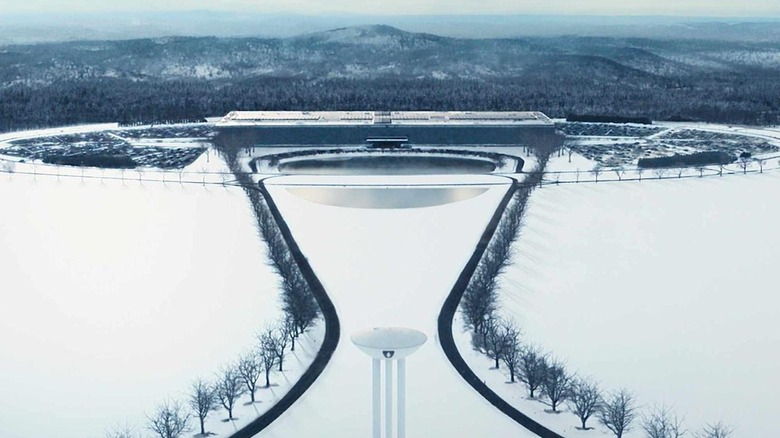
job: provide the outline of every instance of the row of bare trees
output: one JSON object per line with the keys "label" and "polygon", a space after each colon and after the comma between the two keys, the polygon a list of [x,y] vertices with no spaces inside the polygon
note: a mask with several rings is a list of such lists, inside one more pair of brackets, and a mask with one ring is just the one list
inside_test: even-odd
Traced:
{"label": "row of bare trees", "polygon": [[252,177],[243,170],[238,160],[238,149],[233,145],[224,145],[217,143],[217,147],[250,200],[255,217],[258,233],[265,243],[267,255],[272,267],[279,277],[282,295],[281,300],[282,309],[285,315],[285,320],[292,324],[293,333],[299,334],[303,332],[320,317],[320,308],[310,287],[293,257],[271,211]]}
{"label": "row of bare trees", "polygon": [[[191,429],[190,425],[193,419],[197,419],[200,432],[198,436],[209,436],[205,424],[207,417],[221,407],[228,415],[223,421],[232,421],[238,419],[233,415],[236,404],[242,396],[249,395],[250,400],[247,404],[256,404],[256,393],[260,387],[260,381],[264,378],[264,389],[272,386],[270,377],[273,370],[283,371],[283,364],[288,351],[294,351],[294,340],[298,335],[293,323],[288,319],[267,328],[257,335],[257,344],[253,350],[242,355],[235,361],[221,368],[210,381],[199,377],[191,386],[185,405],[177,400],[169,400],[157,406],[152,414],[148,416],[148,429],[153,433],[155,438],[178,438]],[[107,434],[107,438],[130,438],[135,436],[125,428],[121,434],[115,431]]]}
{"label": "row of bare trees", "polygon": [[536,167],[528,173],[524,181],[519,184],[498,225],[475,271],[466,287],[460,303],[461,312],[465,325],[475,333],[485,336],[488,330],[488,325],[498,308],[498,295],[499,289],[498,278],[511,263],[511,253],[512,245],[518,237],[522,226],[525,209],[531,193],[543,180],[543,171],[552,153],[559,149],[560,145],[550,144],[525,149],[534,155],[537,161]]}
{"label": "row of bare trees", "polygon": [[[291,254],[282,234],[262,196],[249,176],[239,170],[235,151],[222,150],[224,156],[251,201],[259,235],[265,243],[269,263],[280,278],[282,320],[274,325],[269,326],[256,335],[257,343],[253,349],[219,370],[211,381],[200,378],[192,383],[186,403],[172,399],[158,405],[148,419],[147,429],[152,432],[155,438],[179,438],[190,429],[191,422],[196,418],[200,431],[198,436],[209,436],[205,423],[210,414],[221,408],[227,413],[226,421],[235,421],[234,409],[241,396],[249,395],[249,404],[256,403],[256,393],[263,378],[265,388],[272,387],[271,376],[273,370],[283,371],[285,358],[288,353],[295,351],[297,339],[320,317],[320,308],[308,284]],[[106,433],[107,438],[133,438],[138,437],[128,426]]]}
{"label": "row of bare trees", "polygon": [[[525,184],[518,189],[511,204],[507,208],[482,258],[463,295],[460,308],[464,323],[471,332],[473,348],[493,360],[495,370],[501,369],[503,363],[509,374],[510,384],[519,381],[523,383],[530,399],[535,399],[549,406],[549,413],[558,413],[561,406],[566,406],[579,420],[581,430],[589,430],[588,421],[593,417],[618,438],[622,438],[625,432],[636,426],[638,409],[634,395],[625,389],[606,394],[597,382],[590,378],[581,377],[569,371],[564,361],[545,352],[539,345],[523,342],[521,329],[514,320],[499,317],[499,291],[498,278],[511,262],[511,247],[519,234],[528,197],[542,177],[542,171],[550,155],[549,151],[537,151],[538,167],[529,174]],[[640,425],[648,438],[679,438],[686,432],[682,426],[682,419],[665,407],[657,409],[640,419]],[[697,438],[728,438],[732,432],[730,428],[722,423],[707,424],[698,432],[693,435]]]}
{"label": "row of bare trees", "polygon": [[[270,374],[276,365],[281,372],[288,348],[294,352],[294,340],[296,336],[291,324],[285,321],[274,327],[270,327],[257,335],[258,344],[255,350],[243,355],[233,363],[219,370],[212,381],[198,379],[192,384],[186,406],[175,400],[169,400],[157,406],[153,414],[148,417],[148,429],[161,438],[178,438],[189,429],[189,422],[193,417],[199,419],[200,435],[206,436],[205,421],[209,414],[221,407],[226,410],[228,417],[226,421],[236,420],[232,412],[240,396],[250,394],[250,404],[256,402],[255,395],[259,387],[258,382],[264,375],[266,388],[271,387]],[[116,431],[109,432],[108,436],[114,438],[128,438],[135,435],[129,433],[127,427]]]}
{"label": "row of bare trees", "polygon": [[[671,174],[678,179],[683,177],[687,169],[691,168],[698,172],[700,178],[704,177],[704,173],[709,169],[707,166],[699,165],[691,167],[686,166],[670,167],[658,167],[646,169],[642,167],[628,169],[623,166],[611,167],[600,164],[596,164],[592,169],[588,171],[594,178],[594,182],[599,182],[600,176],[610,170],[617,176],[618,181],[622,181],[628,172],[636,173],[636,179],[641,182],[646,171],[650,171],[656,179],[666,179]],[[770,163],[769,158],[758,158],[744,157],[740,156],[736,163],[745,175],[754,163],[758,166],[759,173],[763,173],[767,164]],[[714,164],[718,176],[723,176],[724,171],[728,171],[726,163]],[[551,172],[556,184],[561,183],[561,175],[567,172]],[[579,184],[581,174],[585,172],[577,169],[573,172],[575,175],[575,182]],[[780,165],[780,159],[777,164]]]}
{"label": "row of bare trees", "polygon": [[[482,325],[482,332],[472,332],[472,346],[495,362],[493,367],[498,370],[503,365],[509,374],[510,384],[519,381],[524,383],[529,398],[537,400],[549,406],[549,413],[559,413],[561,406],[567,406],[570,412],[576,415],[580,423],[579,430],[591,430],[587,423],[589,419],[596,418],[600,424],[620,438],[639,421],[639,425],[648,438],[680,438],[687,432],[683,427],[683,419],[666,407],[656,408],[648,414],[638,419],[637,414],[638,409],[634,395],[625,388],[613,393],[605,394],[598,383],[591,378],[580,377],[568,370],[565,362],[548,354],[539,345],[524,343],[521,338],[522,332],[514,320],[491,316]],[[727,438],[732,434],[731,428],[722,423],[707,424],[693,436],[700,438]]]}

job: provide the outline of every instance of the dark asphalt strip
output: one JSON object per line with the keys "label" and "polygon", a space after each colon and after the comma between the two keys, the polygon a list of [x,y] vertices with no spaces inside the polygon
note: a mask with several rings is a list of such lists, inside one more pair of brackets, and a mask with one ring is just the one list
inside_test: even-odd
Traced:
{"label": "dark asphalt strip", "polygon": [[460,354],[456,346],[453,335],[453,321],[463,295],[481,259],[489,244],[510,201],[519,188],[516,180],[502,200],[482,235],[476,248],[457,280],[443,306],[438,319],[438,335],[443,351],[454,367],[464,380],[489,402],[506,415],[531,432],[542,438],[563,438],[563,437],[530,418],[516,409],[491,390],[471,369]]}
{"label": "dark asphalt strip", "polygon": [[316,275],[294,239],[288,226],[266,188],[261,180],[259,184],[259,190],[264,198],[288,247],[302,274],[309,285],[321,310],[325,324],[325,333],[322,345],[310,366],[288,392],[266,412],[250,423],[229,437],[233,438],[250,438],[260,433],[295,403],[313,384],[328,364],[338,344],[340,337],[340,323],[334,306]]}

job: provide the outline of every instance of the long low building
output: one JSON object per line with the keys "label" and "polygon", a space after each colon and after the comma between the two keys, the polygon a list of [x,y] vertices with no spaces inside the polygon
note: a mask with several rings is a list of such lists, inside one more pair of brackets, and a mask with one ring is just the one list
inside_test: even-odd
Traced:
{"label": "long low building", "polygon": [[219,130],[220,143],[243,147],[270,146],[376,146],[395,147],[405,145],[446,146],[463,145],[486,146],[491,145],[512,146],[523,145],[530,146],[539,142],[560,141],[560,135],[556,134],[553,121],[541,112],[492,112],[374,111],[314,111],[310,112],[290,111],[233,111],[221,119],[216,125]]}

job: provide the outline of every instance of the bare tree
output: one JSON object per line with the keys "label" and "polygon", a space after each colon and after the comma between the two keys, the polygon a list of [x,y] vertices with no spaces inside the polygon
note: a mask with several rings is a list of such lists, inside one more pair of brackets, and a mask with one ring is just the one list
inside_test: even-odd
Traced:
{"label": "bare tree", "polygon": [[233,408],[236,402],[244,392],[243,383],[238,372],[233,365],[224,368],[218,373],[215,386],[217,399],[220,403],[228,412],[228,420],[231,421],[235,419],[233,416]]}
{"label": "bare tree", "polygon": [[13,161],[9,161],[3,160],[0,159],[0,172],[5,172],[9,174],[9,178],[11,177],[14,172],[15,168],[15,164]]}
{"label": "bare tree", "polygon": [[677,417],[677,415],[671,412],[670,409],[665,407],[656,407],[653,411],[642,418],[641,425],[648,438],[681,438],[686,432],[682,426],[683,419]]}
{"label": "bare tree", "polygon": [[468,285],[461,301],[461,309],[464,317],[464,321],[474,332],[483,334],[485,333],[483,325],[497,309],[497,286],[495,277],[492,277],[485,267],[483,262],[478,266],[477,270],[471,279]]}
{"label": "bare tree", "polygon": [[684,173],[685,167],[681,167],[683,166],[676,168],[676,173],[678,178],[681,178],[682,174]]}
{"label": "bare tree", "polygon": [[571,386],[571,395],[568,403],[573,413],[578,416],[581,422],[581,429],[586,430],[590,429],[586,424],[587,420],[592,416],[598,412],[602,404],[602,394],[601,390],[596,382],[590,379],[579,378],[575,380]]}
{"label": "bare tree", "polygon": [[278,336],[272,327],[268,327],[259,337],[259,348],[258,353],[261,365],[264,372],[266,381],[265,386],[266,388],[270,387],[270,373],[277,360],[277,350]]}
{"label": "bare tree", "polygon": [[149,429],[157,436],[161,438],[180,438],[182,434],[188,430],[188,425],[190,416],[178,401],[170,400],[157,406],[153,415],[148,417]]}
{"label": "bare tree", "polygon": [[274,344],[276,356],[276,360],[278,364],[278,371],[283,371],[283,362],[286,355],[286,350],[290,342],[290,335],[286,331],[286,327],[283,321],[277,325],[277,332],[276,341]]}
{"label": "bare tree", "polygon": [[282,335],[289,339],[291,346],[290,351],[295,352],[295,343],[298,336],[298,331],[293,319],[287,314],[280,324],[280,328]]}
{"label": "bare tree", "polygon": [[319,316],[319,307],[305,280],[294,261],[289,260],[282,275],[283,283],[282,305],[284,313],[293,319],[299,333],[303,333]]}
{"label": "bare tree", "polygon": [[571,159],[574,152],[574,149],[571,147],[567,147],[568,158],[568,162],[571,163]]}
{"label": "bare tree", "polygon": [[281,233],[278,229],[271,214],[257,214],[257,225],[260,235],[266,244],[266,249],[268,257],[275,270],[281,275],[281,270],[280,266],[284,265],[289,256],[286,244]]}
{"label": "bare tree", "polygon": [[519,380],[525,383],[528,389],[530,398],[534,398],[534,393],[541,385],[544,379],[547,368],[547,357],[539,346],[535,345],[529,345],[522,349],[518,366],[518,376]]}
{"label": "bare tree", "polygon": [[764,166],[766,165],[767,161],[767,159],[761,158],[756,158],[755,161],[758,165],[760,170],[760,173],[763,173]]}
{"label": "bare tree", "polygon": [[659,179],[661,179],[667,174],[668,170],[669,169],[663,168],[657,168],[653,170],[653,174]]}
{"label": "bare tree", "polygon": [[640,167],[637,169],[638,178],[641,183],[642,180],[642,176],[644,172],[644,169]]}
{"label": "bare tree", "polygon": [[636,408],[633,395],[625,389],[623,389],[613,395],[603,403],[602,409],[599,411],[598,416],[600,423],[608,429],[618,438],[622,438],[623,434],[629,429],[636,416]]}
{"label": "bare tree", "polygon": [[257,382],[259,379],[262,372],[262,365],[258,359],[258,355],[253,352],[242,355],[239,359],[236,366],[236,370],[241,380],[250,396],[251,403],[255,403],[255,394],[257,387]]}
{"label": "bare tree", "polygon": [[491,317],[486,322],[484,328],[483,343],[485,354],[490,358],[494,360],[495,368],[499,369],[499,363],[503,354],[505,346],[503,332],[501,329],[501,319],[496,317]]}
{"label": "bare tree", "polygon": [[504,327],[503,329],[507,335],[506,338],[506,344],[501,358],[510,373],[510,382],[514,383],[517,370],[522,354],[522,345],[520,341],[521,331],[513,320],[504,321]]}
{"label": "bare tree", "polygon": [[732,437],[733,429],[729,426],[720,421],[714,423],[709,423],[703,427],[700,431],[695,434],[695,438],[727,438]]}
{"label": "bare tree", "polygon": [[746,174],[747,169],[751,166],[753,160],[749,154],[743,154],[745,153],[741,154],[738,161],[739,163],[740,168],[743,170],[743,174]]}
{"label": "bare tree", "polygon": [[210,383],[206,382],[202,379],[198,379],[192,384],[188,402],[191,409],[199,419],[201,437],[206,435],[204,424],[205,420],[209,413],[218,407],[218,403],[216,393],[216,389]]}
{"label": "bare tree", "polygon": [[141,436],[135,432],[135,428],[128,424],[120,424],[109,430],[105,433],[104,438],[138,438]]}
{"label": "bare tree", "polygon": [[550,400],[548,405],[552,408],[552,412],[558,412],[557,408],[559,404],[567,400],[570,395],[572,376],[566,369],[565,363],[558,359],[554,359],[548,364],[546,372],[541,384],[542,393]]}
{"label": "bare tree", "polygon": [[[514,352],[515,358],[510,358],[510,362],[516,363],[519,352],[519,341],[520,331],[516,324],[513,320],[498,318],[492,323],[487,331],[485,339],[485,350],[487,355],[495,361],[495,368],[498,369],[500,361],[505,360],[509,349],[516,347]],[[512,382],[514,382],[514,372],[508,364],[512,378]]]}
{"label": "bare tree", "polygon": [[591,171],[595,178],[595,182],[597,183],[599,179],[599,175],[601,174],[602,170],[601,166],[600,165],[596,165]]}
{"label": "bare tree", "polygon": [[700,174],[700,178],[703,177],[703,173],[706,168],[703,166],[697,166],[696,169]]}
{"label": "bare tree", "polygon": [[488,334],[497,330],[497,319],[491,314],[485,316],[484,320],[472,334],[471,340],[472,342],[472,347],[477,351],[488,356],[488,349],[487,345],[488,341]]}
{"label": "bare tree", "polygon": [[626,171],[624,167],[622,166],[620,166],[613,169],[620,182],[621,180],[622,182],[622,177],[625,175]]}

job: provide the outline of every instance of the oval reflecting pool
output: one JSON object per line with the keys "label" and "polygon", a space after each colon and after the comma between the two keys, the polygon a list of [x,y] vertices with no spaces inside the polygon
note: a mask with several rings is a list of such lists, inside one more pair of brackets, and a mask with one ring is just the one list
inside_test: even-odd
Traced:
{"label": "oval reflecting pool", "polygon": [[284,162],[279,165],[279,172],[290,174],[352,175],[421,175],[444,174],[485,174],[493,172],[496,168],[495,164],[487,159],[464,157],[417,155],[372,155],[315,157],[292,160]]}
{"label": "oval reflecting pool", "polygon": [[486,192],[489,188],[481,187],[292,187],[287,189],[291,194],[311,202],[322,204],[342,207],[372,209],[395,209],[428,207],[447,204],[462,201],[476,197]]}

